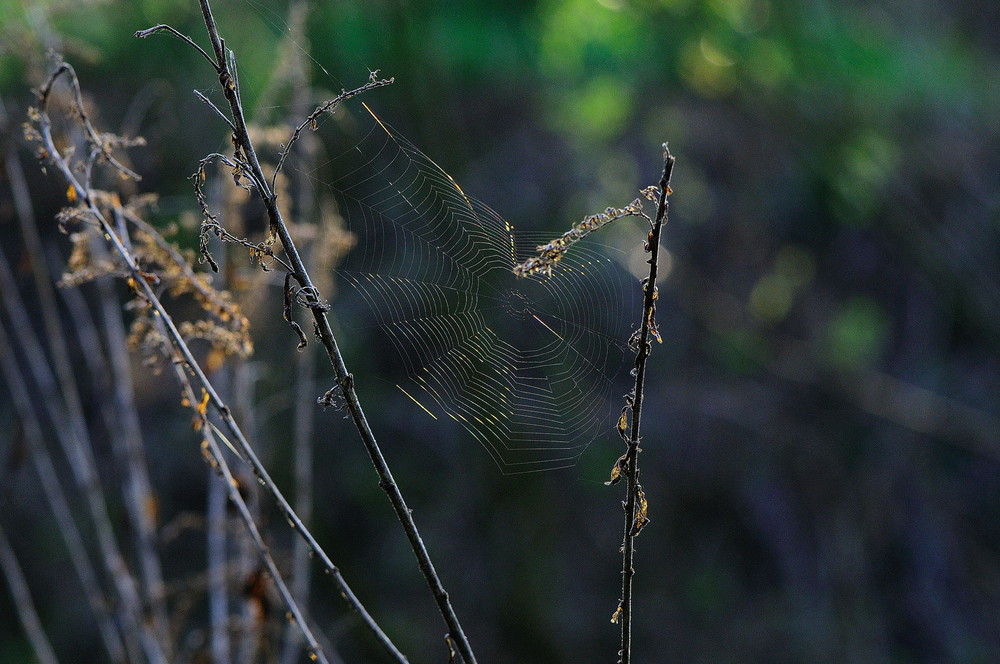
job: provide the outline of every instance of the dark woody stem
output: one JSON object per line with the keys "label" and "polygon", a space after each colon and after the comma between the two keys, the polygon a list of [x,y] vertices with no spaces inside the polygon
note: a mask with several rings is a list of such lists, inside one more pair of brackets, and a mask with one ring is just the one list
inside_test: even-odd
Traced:
{"label": "dark woody stem", "polygon": [[[364,413],[354,387],[354,378],[347,368],[327,317],[325,308],[317,296],[317,305],[309,307],[314,319],[316,331],[334,369],[345,403],[372,461],[379,478],[379,486],[385,491],[404,530],[449,631],[448,636],[455,644],[466,664],[476,664],[476,659],[415,524],[409,509],[382,453]],[[225,97],[229,103],[235,127],[234,140],[250,168],[250,176],[256,186],[264,204],[271,225],[281,242],[293,277],[303,289],[313,293],[317,291],[298,252],[276,202],[277,198],[270,188],[258,160],[247,129],[238,89],[223,43],[207,0],[199,0],[216,59],[215,64]]]}
{"label": "dark woody stem", "polygon": [[645,500],[639,480],[640,425],[646,363],[651,350],[651,336],[659,336],[655,329],[655,309],[659,243],[661,231],[668,219],[670,180],[675,160],[664,143],[664,167],[659,184],[659,196],[657,212],[648,238],[649,264],[649,275],[644,281],[644,303],[635,364],[635,385],[631,401],[631,428],[627,450],[619,466],[626,480],[627,496],[624,504],[625,521],[622,551],[623,555],[622,575],[623,579],[622,599],[615,617],[621,621],[621,641],[620,664],[631,663],[632,586],[635,573],[633,562],[635,548],[634,539],[648,520],[645,514]]}

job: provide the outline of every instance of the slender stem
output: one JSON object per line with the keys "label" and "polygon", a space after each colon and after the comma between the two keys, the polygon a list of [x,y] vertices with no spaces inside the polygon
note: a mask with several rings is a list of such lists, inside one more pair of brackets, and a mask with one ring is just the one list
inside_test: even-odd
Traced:
{"label": "slender stem", "polygon": [[[233,474],[214,433],[217,429],[206,420],[202,419],[203,451],[206,460],[219,476],[230,501],[236,508],[246,527],[250,539],[287,609],[289,620],[295,623],[304,637],[309,650],[310,660],[326,664],[330,664],[324,651],[313,634],[302,611],[289,590],[257,526],[254,516],[239,490],[240,484]],[[201,415],[195,405],[198,401],[193,387],[183,367],[174,364],[174,371],[181,385],[188,404],[195,410],[197,417]],[[246,658],[239,661],[254,661],[256,658],[251,651]]]}
{"label": "slender stem", "polygon": [[19,618],[37,659],[42,664],[59,664],[57,659],[50,643],[43,629],[33,601],[22,569],[19,564],[15,553],[1,526],[0,529],[0,568],[7,580]]}
{"label": "slender stem", "polygon": [[[111,393],[115,397],[106,404],[117,408],[118,414],[106,418],[109,432],[125,472],[125,489],[129,497],[125,502],[130,521],[137,534],[136,542],[145,598],[148,603],[156,636],[168,656],[170,644],[164,586],[159,557],[156,551],[155,527],[149,506],[152,496],[141,440],[141,433],[132,398],[131,382],[127,374],[127,363],[116,362],[112,352],[111,370],[114,377]],[[33,258],[30,262],[48,341],[48,346],[69,413],[78,430],[85,430],[82,406],[73,376],[73,368],[68,353],[68,347],[59,317],[52,276],[48,269],[45,255],[28,199],[27,187],[19,159],[11,148],[4,157],[17,209],[17,216],[27,252]],[[95,330],[92,320],[76,326],[83,342],[89,338],[87,334]],[[84,357],[96,361],[102,354],[97,343]],[[104,369],[91,372],[95,378],[108,375]],[[111,414],[104,408],[105,415]]]}
{"label": "slender stem", "polygon": [[649,264],[649,274],[645,281],[643,315],[635,364],[636,373],[631,412],[632,420],[628,447],[622,467],[627,485],[627,497],[625,503],[625,522],[623,546],[623,587],[620,607],[621,641],[620,664],[631,663],[632,589],[634,573],[634,540],[642,526],[645,515],[640,515],[640,504],[644,499],[639,479],[640,425],[646,362],[651,350],[651,336],[655,323],[654,319],[660,233],[668,218],[668,196],[670,192],[670,180],[675,160],[664,143],[664,168],[659,184],[658,210],[648,238]]}
{"label": "slender stem", "polygon": [[[401,523],[444,620],[460,654],[467,664],[477,664],[469,642],[460,624],[438,574],[432,562],[407,505],[395,481],[363,411],[354,386],[354,378],[347,368],[322,305],[310,307],[316,326],[316,330],[334,369],[345,403],[372,461],[379,478],[379,485],[387,494],[398,519]],[[277,198],[270,190],[254,149],[247,129],[238,89],[225,52],[208,0],[199,0],[216,57],[216,62],[223,91],[230,105],[235,126],[235,139],[246,158],[266,209],[268,217],[281,242],[293,275],[302,288],[315,293],[316,289],[301,258],[276,202]]]}
{"label": "slender stem", "polygon": [[[206,553],[207,559],[207,587],[209,608],[210,646],[213,664],[229,664],[231,651],[228,620],[229,616],[229,608],[227,586],[227,578],[226,489],[212,476],[208,492]],[[211,475],[216,475],[215,471],[211,471]]]}
{"label": "slender stem", "polygon": [[[293,455],[294,463],[295,509],[307,524],[312,518],[314,483],[313,479],[315,418],[316,413],[313,399],[306,397],[315,393],[316,356],[315,347],[311,345],[296,354],[295,367],[295,388]],[[310,594],[310,563],[307,549],[301,539],[296,539],[292,554],[292,591],[297,601],[308,606]],[[289,48],[291,58],[287,75],[292,77],[292,98],[294,106],[298,108],[307,104],[310,91],[309,69],[299,49]],[[305,0],[297,0],[289,6],[289,36],[307,49],[306,25],[309,15],[309,3]],[[299,634],[289,626],[285,633],[280,660],[281,664],[294,664],[301,650]],[[300,218],[314,218],[316,207],[309,185],[299,181],[296,211]],[[311,253],[307,247],[306,258],[317,271],[319,285],[324,288],[327,283],[321,283],[322,275],[332,273],[332,265],[316,264],[326,254],[313,247]],[[312,170],[314,161],[316,136],[306,136],[303,147],[308,160],[304,170]],[[278,173],[277,168],[272,175],[272,189]],[[291,145],[290,140],[284,149],[286,153]]]}
{"label": "slender stem", "polygon": [[163,324],[164,332],[178,354],[177,363],[185,365],[209,396],[209,402],[216,411],[246,461],[251,465],[256,476],[271,494],[292,528],[309,544],[310,548],[322,563],[348,605],[358,613],[364,623],[393,658],[400,663],[407,661],[370,615],[354,594],[336,567],[295,513],[262,464],[233,417],[229,409],[207,377],[142,271],[115,228],[109,222],[95,201],[92,191],[80,181],[53,141],[47,107],[48,96],[55,79],[64,73],[70,75],[72,86],[79,96],[76,74],[68,64],[62,64],[50,77],[39,93],[39,114],[38,127],[42,143],[50,162],[60,172],[124,263],[131,278],[130,282],[146,300]]}
{"label": "slender stem", "polygon": [[[30,445],[32,462],[61,536],[65,543],[70,560],[97,620],[98,628],[112,662],[122,664],[126,659],[125,650],[138,655],[139,651],[134,634],[124,634],[115,626],[108,598],[99,584],[97,572],[92,564],[79,528],[73,516],[47,447],[39,415],[30,397],[28,384],[15,362],[7,361],[0,363],[0,369],[9,387],[12,403],[24,429],[26,439]],[[0,318],[0,357],[14,358],[9,336]],[[114,615],[120,619],[121,606]]]}
{"label": "slender stem", "polygon": [[104,493],[82,415],[75,417],[71,407],[67,413],[59,400],[50,396],[60,394],[60,385],[45,360],[45,354],[41,344],[35,335],[26,308],[17,291],[12,273],[5,259],[0,259],[0,292],[4,293],[2,301],[23,346],[28,372],[38,390],[49,397],[39,400],[42,409],[53,426],[55,436],[68,460],[73,477],[83,497],[94,527],[101,560],[117,594],[118,614],[126,640],[138,638],[148,660],[155,663],[166,664],[167,660],[164,649],[148,622],[144,620],[142,604],[136,582],[118,546],[108,511]]}

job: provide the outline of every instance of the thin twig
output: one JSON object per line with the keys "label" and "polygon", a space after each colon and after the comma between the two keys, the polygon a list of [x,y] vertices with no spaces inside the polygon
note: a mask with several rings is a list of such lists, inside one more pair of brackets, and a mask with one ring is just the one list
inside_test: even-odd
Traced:
{"label": "thin twig", "polygon": [[182,40],[196,50],[215,68],[216,64],[209,55],[191,38],[168,25],[161,24],[153,27],[135,32],[134,36],[138,38],[145,38],[158,32],[164,31]]}
{"label": "thin twig", "polygon": [[7,580],[18,616],[27,637],[37,659],[42,664],[59,664],[54,651],[43,629],[22,570],[15,553],[0,525],[0,568]]}
{"label": "thin twig", "polygon": [[[166,335],[179,355],[174,364],[185,366],[194,376],[207,395],[208,399],[234,441],[239,452],[252,467],[255,475],[270,493],[293,530],[305,539],[334,582],[348,606],[359,614],[363,622],[388,652],[398,663],[407,661],[373,619],[351,590],[336,567],[295,513],[260,461],[233,417],[228,407],[207,377],[134,258],[95,201],[94,193],[82,184],[54,143],[51,132],[51,123],[47,110],[47,95],[39,95],[40,105],[37,119],[40,139],[48,160],[63,176],[91,217],[100,227],[105,236],[124,263],[131,278],[130,283],[152,308],[163,324]],[[74,86],[79,86],[75,74],[68,65],[63,64],[52,75],[43,90],[50,89],[56,78],[69,71]]]}
{"label": "thin twig", "polygon": [[[128,635],[139,638],[147,658],[155,664],[167,664],[164,647],[143,616],[142,603],[136,583],[118,545],[107,509],[107,505],[83,419],[71,409],[68,414],[61,408],[58,399],[46,398],[41,400],[41,407],[52,424],[56,437],[67,458],[77,486],[83,495],[94,527],[101,559],[116,591],[124,632]],[[25,308],[14,284],[13,276],[5,259],[0,259],[0,290],[5,294],[2,300],[14,327],[19,331],[18,340],[22,344],[29,373],[40,392],[47,395],[59,395],[59,385],[45,359],[45,354],[34,332]]]}
{"label": "thin twig", "polygon": [[[476,664],[475,656],[417,529],[411,513],[393,476],[364,414],[354,386],[354,377],[347,369],[323,306],[312,306],[311,310],[319,337],[334,368],[345,403],[360,434],[379,477],[379,484],[387,494],[406,534],[452,638],[466,664]],[[202,11],[215,54],[220,83],[230,106],[236,127],[235,140],[251,169],[253,177],[259,186],[265,178],[248,132],[238,91],[208,0],[200,0]],[[277,233],[295,278],[304,290],[317,292],[296,247],[276,202],[277,197],[269,189],[259,188],[258,192],[264,204],[272,227]]]}
{"label": "thin twig", "polygon": [[232,122],[214,103],[198,90],[193,90],[194,94],[207,105],[229,126],[231,130],[235,131],[235,126]]}
{"label": "thin twig", "polygon": [[317,107],[303,122],[295,128],[289,140],[279,152],[279,157],[271,178],[271,188],[274,189],[277,177],[292,147],[306,127],[316,128],[316,121],[323,114],[333,110],[343,102],[370,90],[392,84],[395,78],[383,79],[378,79],[378,70],[370,72],[369,82],[362,86],[350,91],[342,90],[340,94]]}
{"label": "thin twig", "polygon": [[[149,604],[154,628],[163,647],[169,653],[169,639],[162,572],[155,546],[155,527],[148,508],[152,497],[141,441],[141,433],[131,396],[131,382],[127,374],[127,364],[118,363],[111,366],[114,379],[111,383],[113,398],[105,404],[118,407],[117,415],[105,418],[109,433],[125,469],[126,510],[131,523],[137,534],[136,543],[146,600]],[[59,318],[53,284],[35,221],[31,212],[23,170],[15,154],[8,152],[5,161],[17,207],[17,214],[27,253],[34,258],[30,262],[50,350],[67,406],[78,427],[82,427],[83,412],[73,376],[65,339]],[[103,356],[97,343],[84,357],[89,361]],[[93,322],[75,327],[79,333],[93,332]],[[95,378],[109,375],[105,370],[90,371]]]}
{"label": "thin twig", "polygon": [[[659,338],[655,321],[655,304],[658,295],[656,284],[658,265],[660,232],[668,217],[668,197],[670,193],[670,180],[675,160],[664,143],[664,168],[659,184],[657,213],[647,240],[646,250],[650,253],[648,263],[650,267],[648,276],[644,281],[644,303],[635,364],[635,387],[628,400],[631,412],[631,430],[625,455],[616,463],[615,470],[626,478],[625,524],[622,550],[623,556],[622,576],[623,580],[622,599],[612,620],[621,622],[621,641],[620,664],[631,663],[632,587],[635,571],[633,566],[634,550],[634,539],[648,522],[646,511],[646,499],[639,480],[640,425],[646,362],[651,350],[651,337]],[[624,429],[624,410],[623,419],[618,422],[620,430]]]}
{"label": "thin twig", "polygon": [[[324,652],[310,628],[302,611],[292,596],[257,526],[254,517],[238,489],[240,485],[236,480],[216,440],[217,435],[222,435],[218,428],[207,419],[202,411],[190,380],[183,367],[174,363],[174,371],[182,387],[185,398],[200,423],[203,440],[203,453],[207,462],[220,477],[230,500],[236,507],[250,537],[258,556],[266,568],[288,612],[290,619],[295,622],[307,643],[310,659],[324,664],[329,664]],[[240,661],[252,661],[252,659],[244,659]],[[165,340],[169,336],[164,334]]]}
{"label": "thin twig", "polygon": [[[46,445],[41,422],[29,396],[29,388],[16,363],[8,360],[0,363],[0,371],[8,385],[15,412],[18,416],[31,450],[31,457],[38,479],[64,542],[72,565],[97,622],[98,630],[111,661],[115,664],[125,664],[127,648],[131,657],[141,656],[135,634],[122,634],[116,626],[108,599],[100,585],[97,573],[92,564],[81,534],[73,515]],[[14,353],[6,330],[0,318],[0,357],[13,358]],[[124,610],[119,604],[115,616]]]}
{"label": "thin twig", "polygon": [[[258,553],[289,612],[289,616],[295,621],[306,640],[312,660],[328,664],[325,654],[309,627],[301,610],[288,589],[256,525],[255,520],[238,489],[239,484],[234,477],[213,434],[218,432],[213,425],[202,429],[207,453],[206,459],[221,476],[230,500],[237,508]],[[185,392],[190,404],[196,403],[194,391],[182,370],[178,366],[177,371],[178,377],[183,379]]]}

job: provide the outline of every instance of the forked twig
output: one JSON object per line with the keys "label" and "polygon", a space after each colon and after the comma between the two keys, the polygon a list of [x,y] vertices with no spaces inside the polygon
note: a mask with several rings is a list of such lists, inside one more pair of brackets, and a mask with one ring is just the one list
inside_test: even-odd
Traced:
{"label": "forked twig", "polygon": [[[206,395],[205,406],[211,404],[234,441],[240,455],[251,465],[256,476],[272,495],[292,528],[307,541],[311,549],[322,562],[327,572],[333,579],[344,599],[397,662],[406,662],[406,658],[396,648],[367,612],[348,586],[338,570],[295,513],[263,466],[232,416],[229,408],[221,399],[190,350],[159,298],[115,227],[109,222],[97,202],[95,193],[77,178],[74,171],[54,143],[47,108],[48,94],[56,79],[67,72],[77,95],[79,86],[75,73],[65,62],[51,76],[39,95],[40,104],[36,119],[45,159],[56,167],[69,184],[74,197],[83,207],[91,219],[98,224],[105,236],[125,265],[130,276],[129,282],[135,292],[146,300],[162,323],[167,337],[179,356],[174,362],[184,365],[195,377]],[[283,598],[291,602],[290,594],[284,594]],[[289,605],[289,610],[296,614],[298,610]],[[91,126],[87,133],[95,134]],[[247,526],[254,526],[252,518]]]}
{"label": "forked twig", "polygon": [[[411,513],[395,481],[363,411],[355,389],[353,375],[348,371],[320,298],[316,296],[317,306],[310,306],[318,336],[336,373],[337,381],[345,403],[378,474],[380,487],[385,491],[404,530],[449,631],[449,636],[455,643],[466,664],[476,664],[475,656],[417,529]],[[270,225],[280,240],[292,274],[302,290],[311,293],[318,293],[301,258],[277,204],[277,197],[267,183],[248,131],[233,65],[234,57],[225,47],[217,26],[208,0],[199,0],[215,56],[214,67],[218,73],[223,93],[229,103],[235,128],[234,139],[239,156],[249,167],[248,177],[255,183],[257,192],[265,206]],[[368,85],[376,86],[371,80]]]}
{"label": "forked twig", "polygon": [[395,78],[383,79],[377,78],[378,70],[370,72],[369,82],[362,86],[350,91],[342,90],[340,94],[317,107],[303,122],[295,128],[288,142],[281,148],[278,160],[271,177],[271,188],[274,189],[277,177],[292,147],[306,127],[316,130],[316,121],[323,114],[334,109],[345,101],[370,90],[392,84]]}
{"label": "forked twig", "polygon": [[33,601],[22,569],[1,525],[0,527],[0,571],[5,576],[14,601],[15,608],[25,633],[37,659],[42,664],[58,664],[58,660],[44,631]]}
{"label": "forked twig", "polygon": [[[126,512],[136,535],[136,547],[145,599],[149,604],[152,624],[159,641],[165,645],[169,643],[167,612],[160,560],[156,548],[155,524],[148,506],[153,498],[141,438],[141,431],[132,401],[131,386],[126,364],[115,362],[114,348],[123,353],[124,346],[109,344],[113,356],[110,365],[92,369],[90,374],[95,378],[113,375],[108,392],[113,397],[106,401],[102,410],[108,430],[116,433],[112,437],[115,451],[125,472],[123,481],[128,498],[125,502]],[[60,324],[52,276],[49,271],[38,230],[27,200],[26,185],[20,163],[12,153],[5,161],[16,200],[20,201],[17,215],[28,254],[35,257],[31,264],[37,294],[52,361],[71,417],[83,421],[83,409],[73,376],[73,368],[68,351],[69,346]],[[82,343],[97,334],[92,320],[75,324]],[[83,356],[88,362],[101,364],[100,343],[95,343]],[[70,312],[86,310],[69,306]],[[110,334],[114,328],[106,328]]]}

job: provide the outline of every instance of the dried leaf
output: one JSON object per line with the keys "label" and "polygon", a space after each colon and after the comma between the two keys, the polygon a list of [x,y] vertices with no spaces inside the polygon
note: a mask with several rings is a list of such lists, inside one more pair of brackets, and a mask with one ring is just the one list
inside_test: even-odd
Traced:
{"label": "dried leaf", "polygon": [[605,486],[612,486],[618,483],[622,478],[627,458],[627,452],[616,460],[611,472],[611,477],[609,481],[605,482]]}
{"label": "dried leaf", "polygon": [[610,486],[615,484],[620,481],[621,475],[621,469],[620,465],[616,463],[613,467],[611,473],[611,479],[605,483],[606,486]]}
{"label": "dried leaf", "polygon": [[77,193],[74,185],[70,184],[67,189],[66,193],[66,197],[69,202],[72,203],[76,202],[77,198]]}
{"label": "dried leaf", "polygon": [[655,321],[655,308],[650,308],[647,317],[647,322],[650,333],[657,341],[657,342],[662,344],[662,339],[658,331],[657,325]]}
{"label": "dried leaf", "polygon": [[637,510],[629,536],[636,537],[640,532],[650,521],[648,517],[648,502],[642,489],[637,486],[636,491]]}
{"label": "dried leaf", "polygon": [[207,438],[203,438],[200,448],[203,457],[212,469],[219,467],[218,466],[217,460],[212,452]]}

